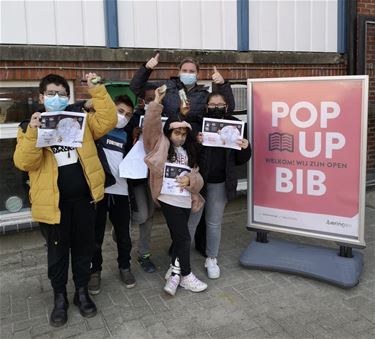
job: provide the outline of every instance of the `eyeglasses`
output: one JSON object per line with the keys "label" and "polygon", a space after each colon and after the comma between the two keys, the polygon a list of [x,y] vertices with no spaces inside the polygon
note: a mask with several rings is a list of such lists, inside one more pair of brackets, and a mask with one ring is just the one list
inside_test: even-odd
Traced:
{"label": "eyeglasses", "polygon": [[206,106],[210,109],[220,108],[218,109],[226,108],[226,105],[224,104],[219,104],[215,105],[211,104],[209,104]]}
{"label": "eyeglasses", "polygon": [[62,98],[66,98],[68,96],[66,92],[64,91],[59,91],[49,90],[44,93],[47,97],[53,97],[57,94],[58,96]]}

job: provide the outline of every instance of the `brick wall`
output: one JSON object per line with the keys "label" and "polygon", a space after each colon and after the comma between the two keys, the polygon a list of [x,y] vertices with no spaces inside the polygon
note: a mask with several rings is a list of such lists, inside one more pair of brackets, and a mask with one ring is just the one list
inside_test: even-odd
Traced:
{"label": "brick wall", "polygon": [[[11,62],[6,62],[8,69],[0,69],[0,81],[29,80],[39,81],[45,74],[54,73],[59,74],[74,82],[75,100],[83,99],[88,97],[85,85],[80,82],[88,71],[95,72],[107,80],[114,81],[130,81],[135,72],[139,67],[141,63],[111,63],[87,62],[83,63],[59,62],[52,63],[48,62]],[[243,81],[249,78],[290,77],[311,76],[323,76],[346,75],[346,66],[345,64],[291,65],[287,65],[243,64],[239,65],[233,64],[215,64],[225,79]],[[150,79],[166,79],[177,74],[178,70],[175,63],[159,63],[152,75]],[[213,64],[201,64],[199,78],[203,80],[210,80],[212,75]]]}
{"label": "brick wall", "polygon": [[[367,165],[368,169],[375,171],[375,24],[367,24],[366,50],[365,61],[366,61],[365,74],[369,75],[369,108],[368,131]],[[357,15],[375,16],[375,0],[357,0]],[[357,57],[361,57],[359,53]],[[359,40],[362,37],[358,37]]]}

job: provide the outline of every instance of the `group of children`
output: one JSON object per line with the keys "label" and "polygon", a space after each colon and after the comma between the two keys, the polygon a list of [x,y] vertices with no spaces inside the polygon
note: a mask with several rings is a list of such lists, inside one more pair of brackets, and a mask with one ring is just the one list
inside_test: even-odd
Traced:
{"label": "group of children", "polygon": [[[186,58],[181,62],[178,76],[166,81],[163,88],[161,83],[150,83],[148,79],[159,60],[158,54],[139,69],[130,83],[130,87],[140,100],[135,111],[133,103],[126,95],[116,97],[113,103],[104,86],[94,82],[96,75],[91,73],[86,76],[92,103],[87,117],[82,148],[55,146],[40,148],[36,147],[37,131],[40,126],[40,112],[34,113],[29,121],[20,124],[14,160],[16,167],[29,173],[33,219],[39,222],[47,243],[48,275],[54,291],[54,306],[50,318],[51,325],[60,326],[66,323],[69,304],[66,289],[70,250],[75,288],[74,303],[85,317],[95,316],[97,309],[89,294],[100,293],[102,262],[102,248],[107,218],[111,221],[118,252],[118,266],[121,279],[127,288],[135,287],[136,282],[130,268],[132,243],[130,235],[130,224],[140,224],[140,234],[138,246],[138,261],[146,272],[152,273],[157,269],[150,259],[150,244],[154,204],[160,207],[171,235],[171,264],[165,276],[164,292],[174,296],[179,286],[194,292],[204,291],[208,285],[195,276],[190,267],[190,248],[198,224],[204,212],[207,231],[205,268],[210,279],[220,278],[220,269],[217,262],[221,233],[221,226],[225,205],[235,196],[237,181],[234,166],[244,164],[252,156],[249,142],[244,138],[237,138],[241,150],[203,146],[201,128],[203,117],[236,120],[231,114],[234,107],[234,99],[229,85],[215,68],[213,76],[213,90],[210,95],[206,87],[196,84],[200,65],[194,59]],[[56,75],[48,75],[40,83],[40,100],[46,111],[77,111],[77,105],[68,106],[69,87],[65,79]],[[141,134],[146,154],[144,159],[149,171],[148,179],[127,179],[120,177],[119,165]],[[176,195],[165,193],[163,178],[166,163],[186,166],[187,171],[176,177],[176,186],[189,194]],[[187,102],[180,101],[181,89],[186,94]],[[144,118],[143,129],[138,126],[142,114]],[[163,127],[161,116],[168,117]]]}

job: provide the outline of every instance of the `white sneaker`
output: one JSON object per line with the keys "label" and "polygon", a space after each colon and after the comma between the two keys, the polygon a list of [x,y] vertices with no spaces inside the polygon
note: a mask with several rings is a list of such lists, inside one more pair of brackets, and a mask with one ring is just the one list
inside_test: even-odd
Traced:
{"label": "white sneaker", "polygon": [[217,260],[218,259],[214,258],[207,257],[205,262],[205,266],[207,270],[208,277],[211,279],[216,279],[220,277],[220,269],[218,265],[217,264]]}
{"label": "white sneaker", "polygon": [[180,283],[180,275],[171,275],[168,279],[164,287],[164,291],[172,296],[174,296]]}
{"label": "white sneaker", "polygon": [[167,271],[165,275],[165,280],[168,280],[172,273],[173,267],[171,263],[170,266]]}
{"label": "white sneaker", "polygon": [[190,274],[181,278],[180,286],[184,288],[193,292],[199,292],[203,291],[207,289],[207,284],[201,281],[191,272]]}
{"label": "white sneaker", "polygon": [[182,274],[181,273],[181,270],[178,257],[177,259],[176,257],[174,265],[172,264],[170,264],[170,266],[165,275],[165,280],[168,280],[172,273],[173,272],[178,275]]}

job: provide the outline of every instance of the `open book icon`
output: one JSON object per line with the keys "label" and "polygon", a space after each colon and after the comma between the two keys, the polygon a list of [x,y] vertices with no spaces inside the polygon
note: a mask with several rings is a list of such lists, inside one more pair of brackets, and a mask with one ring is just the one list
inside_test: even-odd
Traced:
{"label": "open book icon", "polygon": [[269,151],[277,150],[282,151],[286,151],[293,152],[294,150],[294,136],[290,134],[286,133],[282,133],[277,132],[269,134]]}

